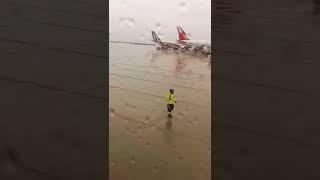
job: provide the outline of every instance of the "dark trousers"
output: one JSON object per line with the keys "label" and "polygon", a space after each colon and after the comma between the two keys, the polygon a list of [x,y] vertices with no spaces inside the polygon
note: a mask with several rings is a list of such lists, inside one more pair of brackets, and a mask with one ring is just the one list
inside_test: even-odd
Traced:
{"label": "dark trousers", "polygon": [[167,104],[168,113],[169,112],[171,112],[174,108],[174,104]]}

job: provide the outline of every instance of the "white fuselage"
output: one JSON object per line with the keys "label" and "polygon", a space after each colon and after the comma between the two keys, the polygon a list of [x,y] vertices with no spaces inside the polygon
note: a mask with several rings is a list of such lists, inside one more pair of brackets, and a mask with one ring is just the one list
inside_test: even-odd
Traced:
{"label": "white fuselage", "polygon": [[211,43],[210,41],[198,40],[179,40],[176,42],[184,44],[198,47],[203,46],[211,47]]}
{"label": "white fuselage", "polygon": [[172,47],[177,47],[183,49],[187,49],[191,50],[196,49],[203,51],[202,52],[211,54],[211,43],[210,41],[198,40],[176,40],[175,42],[173,41],[167,41],[165,40],[161,42],[165,44],[166,44]]}
{"label": "white fuselage", "polygon": [[177,44],[178,43],[185,45],[187,48],[188,46],[192,49],[198,49],[200,48],[203,52],[208,53],[210,54],[211,52],[211,43],[210,41],[198,40],[177,40]]}

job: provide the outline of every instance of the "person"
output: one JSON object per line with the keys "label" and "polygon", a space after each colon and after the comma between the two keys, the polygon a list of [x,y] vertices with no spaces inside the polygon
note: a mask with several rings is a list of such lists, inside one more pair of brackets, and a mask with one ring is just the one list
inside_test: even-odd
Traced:
{"label": "person", "polygon": [[167,93],[167,97],[166,101],[167,99],[167,104],[168,116],[171,117],[172,117],[171,113],[174,108],[174,103],[175,105],[176,101],[174,98],[174,90],[172,89],[171,88],[168,94]]}

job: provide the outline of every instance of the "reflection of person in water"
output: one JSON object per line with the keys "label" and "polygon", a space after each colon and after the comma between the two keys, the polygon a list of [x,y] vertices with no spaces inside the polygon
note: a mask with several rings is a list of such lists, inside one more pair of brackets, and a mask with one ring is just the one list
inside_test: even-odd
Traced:
{"label": "reflection of person in water", "polygon": [[171,129],[172,125],[172,123],[171,118],[173,117],[168,116],[168,121],[166,123],[166,127],[167,129]]}
{"label": "reflection of person in water", "polygon": [[176,64],[175,69],[176,72],[180,72],[181,73],[185,66],[186,66],[184,62],[184,59],[182,57],[178,56],[176,60],[177,60]]}
{"label": "reflection of person in water", "polygon": [[163,139],[165,143],[166,144],[170,147],[174,144],[175,140],[175,134],[172,128],[173,123],[171,119],[173,118],[169,116],[167,116],[167,120],[165,126],[164,125],[165,131],[164,130],[162,134],[164,139]]}

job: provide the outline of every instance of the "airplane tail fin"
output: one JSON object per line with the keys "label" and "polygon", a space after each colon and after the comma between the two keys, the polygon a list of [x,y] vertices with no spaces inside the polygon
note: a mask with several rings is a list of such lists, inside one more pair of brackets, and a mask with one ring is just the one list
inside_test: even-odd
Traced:
{"label": "airplane tail fin", "polygon": [[162,41],[160,39],[156,34],[154,31],[151,31],[153,37],[153,41],[161,45],[163,45]]}
{"label": "airplane tail fin", "polygon": [[189,40],[189,39],[184,31],[181,26],[177,26],[178,33],[179,37],[179,40]]}

